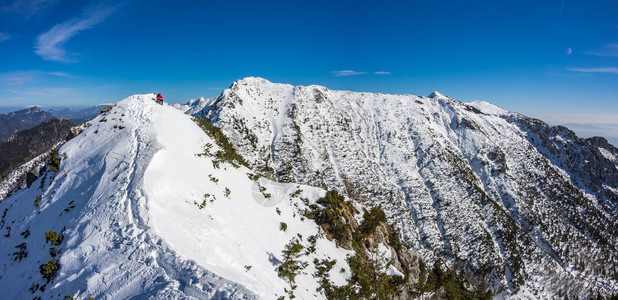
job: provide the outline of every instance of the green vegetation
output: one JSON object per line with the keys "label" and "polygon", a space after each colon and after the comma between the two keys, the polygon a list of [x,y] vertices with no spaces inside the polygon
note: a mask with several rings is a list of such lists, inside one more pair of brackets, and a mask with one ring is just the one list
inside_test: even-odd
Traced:
{"label": "green vegetation", "polygon": [[305,262],[298,261],[298,259],[301,255],[301,252],[304,247],[300,243],[298,239],[294,238],[287,244],[282,252],[284,260],[282,264],[278,267],[278,277],[286,279],[290,283],[294,283],[296,275],[309,264]]}
{"label": "green vegetation", "polygon": [[58,152],[58,148],[53,148],[50,150],[50,154],[48,160],[48,165],[50,170],[54,172],[58,172],[61,159],[61,157]]}
{"label": "green vegetation", "polygon": [[194,117],[193,120],[202,130],[210,136],[221,149],[214,154],[213,167],[218,168],[221,162],[225,162],[229,163],[236,168],[240,167],[241,165],[248,166],[247,162],[245,160],[242,156],[238,154],[233,146],[228,139],[223,133],[221,129],[211,124],[207,120],[198,117]]}
{"label": "green vegetation", "polygon": [[40,265],[40,272],[43,277],[46,281],[48,283],[54,279],[55,278],[60,267],[60,265],[57,260],[53,259],[55,260],[48,260],[47,264],[44,264]]}
{"label": "green vegetation", "polygon": [[[443,287],[447,299],[491,299],[492,295],[484,284],[476,287],[451,270],[444,271],[440,262],[430,273],[423,262],[419,259],[420,276],[418,283],[414,286],[408,286],[410,266],[399,260],[404,276],[390,276],[382,271],[392,263],[387,259],[375,248],[377,243],[388,243],[397,253],[398,258],[409,248],[400,239],[398,234],[386,221],[386,215],[380,208],[374,207],[364,212],[361,224],[357,226],[354,216],[356,211],[351,203],[335,191],[328,191],[325,196],[317,200],[317,204],[309,205],[309,209],[305,212],[305,216],[314,220],[322,228],[329,238],[334,238],[338,245],[350,248],[356,253],[346,259],[350,269],[350,280],[345,286],[333,286],[330,281],[328,273],[334,265],[333,261],[323,260],[314,261],[317,272],[313,275],[320,279],[320,287],[317,291],[323,291],[327,299],[391,299],[403,289],[407,289],[409,294],[419,297],[424,293],[436,291]],[[315,246],[315,240],[312,244],[310,236],[310,247]]]}
{"label": "green vegetation", "polygon": [[317,239],[317,235],[312,235],[308,237],[309,246],[306,248],[305,255],[308,255],[312,253],[315,253],[316,249]]}
{"label": "green vegetation", "polygon": [[228,198],[229,198],[230,194],[231,194],[231,190],[227,187],[225,187],[224,192],[224,196]]}
{"label": "green vegetation", "polygon": [[283,222],[280,222],[280,230],[284,231],[284,233],[287,229],[287,224]]}
{"label": "green vegetation", "polygon": [[46,239],[46,243],[49,242],[53,243],[52,244],[52,245],[59,246],[62,242],[64,237],[65,236],[56,234],[54,231],[50,230],[50,231],[44,233]]}
{"label": "green vegetation", "polygon": [[38,207],[42,198],[41,196],[37,196],[34,203],[35,206]]}
{"label": "green vegetation", "polygon": [[380,208],[376,207],[372,207],[368,213],[366,210],[363,216],[363,221],[360,226],[360,230],[363,234],[367,235],[368,234],[372,234],[379,225],[386,222],[386,216],[384,212]]}
{"label": "green vegetation", "polygon": [[215,196],[208,193],[205,193],[203,199],[201,203],[199,203],[196,201],[194,201],[194,205],[196,205],[199,209],[203,209],[207,204],[207,202],[214,203],[215,199],[216,200]]}
{"label": "green vegetation", "polygon": [[486,285],[483,285],[469,289],[465,288],[468,284],[458,276],[455,271],[444,266],[443,262],[439,258],[434,264],[433,268],[429,274],[425,264],[421,260],[419,282],[417,283],[417,287],[420,293],[431,292],[443,288],[446,299],[492,299],[493,295]]}
{"label": "green vegetation", "polygon": [[261,192],[264,197],[264,198],[269,199],[271,198],[271,194],[266,192],[267,191],[266,187],[263,186],[258,182],[259,191]]}
{"label": "green vegetation", "polygon": [[300,196],[300,195],[303,191],[301,189],[297,189],[297,190],[289,196],[292,198],[294,198]]}
{"label": "green vegetation", "polygon": [[258,174],[246,173],[248,177],[250,180],[255,181],[257,182],[261,177],[262,176]]}
{"label": "green vegetation", "polygon": [[[322,259],[323,260],[314,259],[314,264],[317,271],[314,275],[315,277],[320,278],[320,286],[315,290],[319,292],[324,290],[325,294],[329,291],[333,291],[333,287],[330,281],[330,276],[329,272],[336,263],[336,260],[332,260]],[[333,299],[331,295],[327,295],[327,299]]]}
{"label": "green vegetation", "polygon": [[330,239],[336,239],[339,244],[349,240],[350,232],[350,228],[349,224],[343,222],[341,217],[343,209],[353,210],[351,203],[346,203],[343,196],[336,191],[328,191],[324,197],[318,199],[317,203],[321,205],[313,204],[309,206],[309,210],[305,210],[305,217],[312,219],[326,232]]}
{"label": "green vegetation", "polygon": [[328,191],[325,196],[317,200],[317,204],[309,205],[310,209],[305,212],[305,216],[314,220],[324,231],[330,237],[335,239],[339,245],[350,245],[355,252],[354,256],[349,256],[347,260],[351,273],[350,281],[344,286],[333,286],[330,282],[328,273],[334,264],[331,260],[314,261],[317,271],[314,275],[320,278],[321,287],[317,290],[323,291],[328,299],[388,299],[397,293],[399,287],[403,286],[407,280],[398,276],[390,276],[382,272],[387,262],[377,253],[372,248],[368,248],[367,239],[376,231],[379,226],[383,226],[388,239],[398,240],[396,236],[391,237],[393,230],[386,223],[386,216],[380,208],[373,208],[364,213],[364,220],[360,227],[356,225],[353,215],[356,211],[351,203],[335,191]]}
{"label": "green vegetation", "polygon": [[211,175],[213,174],[209,174],[208,176],[211,182],[212,181],[214,183],[218,183],[219,181],[219,179],[213,176]]}
{"label": "green vegetation", "polygon": [[203,156],[207,157],[211,157],[214,155],[209,151],[211,150],[213,145],[210,143],[206,143],[204,147],[204,151],[205,152],[196,154],[197,157],[201,157]]}

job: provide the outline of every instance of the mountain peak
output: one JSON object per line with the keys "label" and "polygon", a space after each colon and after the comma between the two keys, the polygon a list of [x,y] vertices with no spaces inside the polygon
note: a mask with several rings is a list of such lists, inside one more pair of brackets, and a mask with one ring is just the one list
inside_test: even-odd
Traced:
{"label": "mountain peak", "polygon": [[245,77],[241,79],[236,80],[234,83],[234,84],[245,85],[264,84],[272,84],[272,82],[266,79],[260,77],[256,77],[250,76],[249,77]]}
{"label": "mountain peak", "polygon": [[27,109],[28,113],[32,112],[36,113],[41,111],[40,107],[38,106],[32,106]]}
{"label": "mountain peak", "polygon": [[434,91],[427,97],[432,98],[448,98],[448,97],[442,94],[437,91]]}

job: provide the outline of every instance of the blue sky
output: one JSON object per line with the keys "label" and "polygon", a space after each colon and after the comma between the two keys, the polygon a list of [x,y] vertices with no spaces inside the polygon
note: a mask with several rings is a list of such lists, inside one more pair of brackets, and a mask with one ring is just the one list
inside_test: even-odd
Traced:
{"label": "blue sky", "polygon": [[435,90],[463,101],[485,100],[510,110],[541,118],[553,124],[567,124],[583,135],[600,134],[618,140],[618,0],[468,1],[172,1],[162,0],[136,1],[3,0],[0,4],[0,107],[16,107],[29,105],[60,106],[84,106],[105,102],[115,102],[131,94],[161,91],[169,102],[184,102],[200,96],[214,96],[237,79],[247,76],[260,76],[272,81],[303,85],[318,84],[334,89],[426,95]]}

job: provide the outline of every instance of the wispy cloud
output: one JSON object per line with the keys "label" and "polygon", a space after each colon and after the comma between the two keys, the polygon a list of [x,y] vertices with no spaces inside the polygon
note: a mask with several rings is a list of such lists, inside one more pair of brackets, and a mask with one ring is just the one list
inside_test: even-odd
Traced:
{"label": "wispy cloud", "polygon": [[13,71],[11,72],[0,73],[0,86],[18,86],[23,85],[32,81],[37,77],[38,73],[37,71]]}
{"label": "wispy cloud", "polygon": [[75,77],[67,73],[63,72],[58,72],[58,71],[56,72],[47,72],[46,74],[59,77],[63,77],[70,78]]}
{"label": "wispy cloud", "polygon": [[8,34],[3,32],[0,32],[0,43],[7,40],[11,38],[12,37]]}
{"label": "wispy cloud", "polygon": [[614,67],[605,67],[603,68],[572,68],[567,70],[571,71],[585,73],[603,73],[618,74],[618,68]]}
{"label": "wispy cloud", "polygon": [[21,71],[15,71],[0,73],[0,86],[9,86],[13,87],[18,86],[22,86],[33,82],[38,84],[42,83],[41,79],[45,79],[44,76],[51,76],[67,78],[76,78],[72,75],[64,72],[55,71],[57,72],[46,72],[38,70],[23,70]]}
{"label": "wispy cloud", "polygon": [[67,57],[67,53],[64,48],[64,44],[77,34],[91,28],[100,23],[119,8],[119,5],[113,6],[105,6],[100,4],[87,7],[78,17],[76,17],[54,26],[48,31],[38,36],[35,47],[35,53],[46,60],[62,62],[75,62],[73,58]]}
{"label": "wispy cloud", "polygon": [[391,75],[391,72],[383,71],[378,71],[373,73],[376,75]]}
{"label": "wispy cloud", "polygon": [[45,10],[53,5],[58,0],[15,0],[11,2],[7,1],[4,5],[0,6],[0,12],[5,13],[11,13],[23,15],[26,19],[36,14]]}
{"label": "wispy cloud", "polygon": [[618,43],[612,43],[611,44],[607,44],[604,48],[596,51],[585,51],[584,53],[588,54],[589,55],[607,57],[618,57]]}
{"label": "wispy cloud", "polygon": [[74,88],[54,87],[50,87],[48,88],[23,89],[15,89],[10,91],[11,93],[20,95],[37,96],[53,96],[66,95],[70,94],[75,90]]}
{"label": "wispy cloud", "polygon": [[340,71],[331,71],[331,75],[332,74],[335,76],[348,76],[363,75],[368,73],[366,72],[362,72],[351,70],[342,70]]}

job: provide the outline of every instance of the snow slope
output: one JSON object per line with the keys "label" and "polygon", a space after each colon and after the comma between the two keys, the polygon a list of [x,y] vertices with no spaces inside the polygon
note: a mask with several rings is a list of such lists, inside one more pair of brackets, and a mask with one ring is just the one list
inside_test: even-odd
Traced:
{"label": "snow slope", "polygon": [[182,108],[186,113],[202,116],[219,126],[255,170],[283,182],[298,182],[337,190],[362,203],[382,206],[391,222],[397,225],[406,241],[431,262],[436,257],[446,258],[450,265],[465,270],[480,280],[488,280],[496,293],[509,297],[554,297],[558,295],[585,297],[598,291],[607,294],[618,292],[618,166],[615,160],[618,150],[601,138],[581,139],[564,127],[552,127],[540,121],[504,110],[486,102],[463,103],[436,92],[428,97],[409,95],[391,95],[330,90],[320,86],[296,86],[274,83],[261,78],[250,77],[239,80],[215,98],[194,100]]}
{"label": "snow slope", "polygon": [[[82,133],[61,147],[60,152],[65,154],[58,172],[48,171],[28,188],[19,191],[0,203],[0,212],[4,213],[0,222],[0,288],[7,299],[62,298],[70,294],[81,298],[112,299],[143,298],[166,299],[275,299],[291,286],[277,275],[276,268],[282,261],[281,252],[287,243],[296,238],[305,246],[309,236],[319,234],[318,226],[310,220],[301,221],[300,212],[306,205],[297,197],[291,197],[288,192],[302,189],[301,197],[306,197],[311,203],[324,194],[323,190],[306,186],[282,185],[265,180],[259,181],[275,198],[266,205],[255,191],[256,182],[250,180],[246,174],[252,172],[244,167],[236,169],[226,164],[215,170],[210,158],[195,156],[202,152],[206,143],[215,144],[188,116],[171,107],[155,105],[152,94],[132,96],[120,102],[110,111],[95,118]],[[344,258],[349,253],[320,236],[317,241],[316,252],[300,258],[309,262],[316,258],[337,259],[337,264],[331,276],[333,282],[343,284],[350,272]],[[295,295],[301,299],[324,298],[316,291],[317,283],[313,276],[314,266],[309,264],[297,278]],[[46,285],[38,267],[55,258],[60,265],[57,276]],[[64,239],[57,247],[46,241],[44,233],[50,230],[63,235]],[[206,193],[211,195],[203,208],[198,207]],[[287,223],[287,231],[280,230],[281,222]]]}

